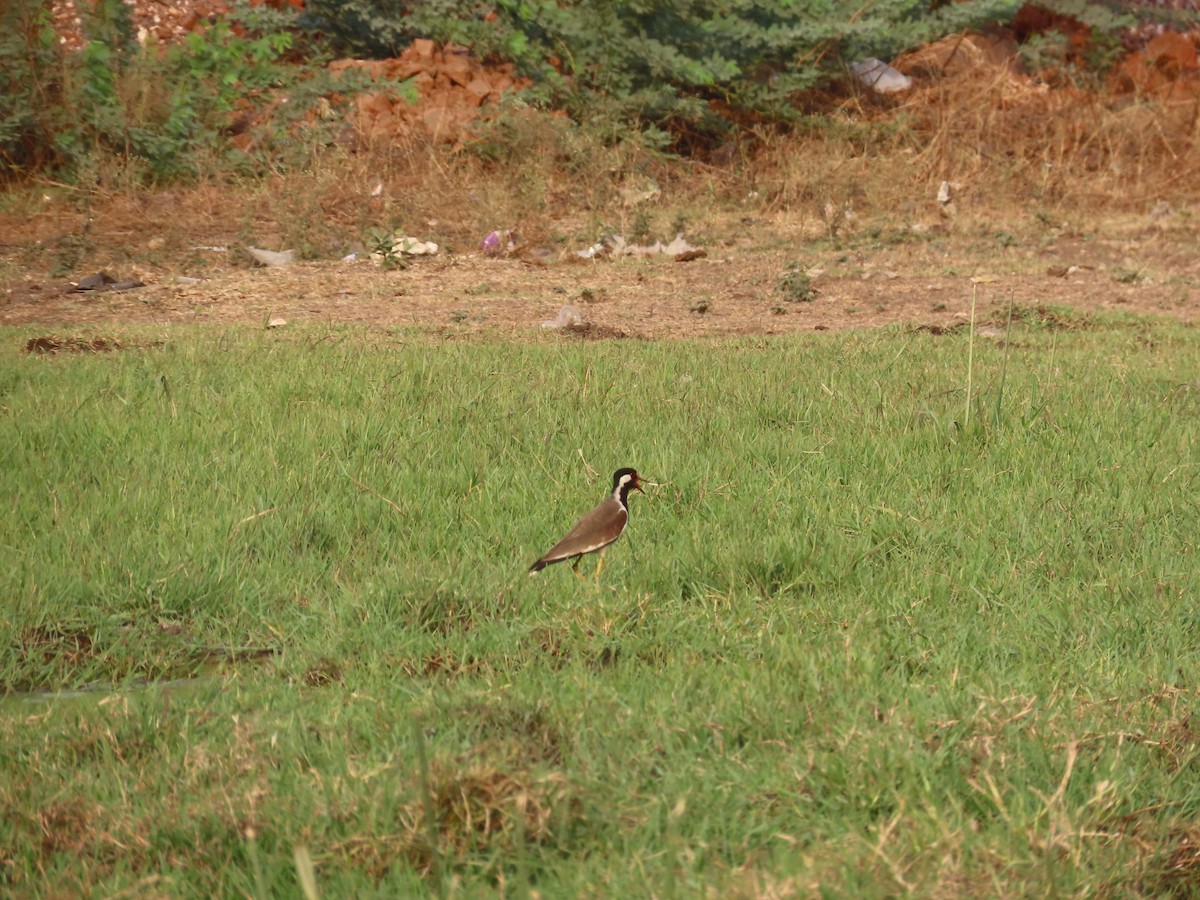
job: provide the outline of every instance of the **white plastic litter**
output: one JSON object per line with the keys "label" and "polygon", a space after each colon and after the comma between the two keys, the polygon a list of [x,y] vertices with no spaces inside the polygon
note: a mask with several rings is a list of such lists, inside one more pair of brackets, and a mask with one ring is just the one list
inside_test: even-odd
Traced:
{"label": "white plastic litter", "polygon": [[867,58],[852,65],[851,72],[862,85],[882,94],[887,94],[901,92],[908,90],[912,87],[912,80],[891,66],[876,58]]}

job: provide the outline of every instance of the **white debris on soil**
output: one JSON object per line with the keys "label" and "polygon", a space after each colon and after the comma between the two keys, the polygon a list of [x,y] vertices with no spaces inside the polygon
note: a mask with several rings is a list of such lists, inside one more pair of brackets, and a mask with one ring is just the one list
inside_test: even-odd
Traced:
{"label": "white debris on soil", "polygon": [[295,261],[295,251],[290,249],[278,252],[252,247],[246,247],[247,253],[255,259],[261,266],[276,267],[292,265]]}
{"label": "white debris on soil", "polygon": [[[435,255],[439,250],[439,245],[431,241],[422,241],[418,239],[406,236],[397,236],[390,248],[391,257]],[[389,256],[386,252],[376,251],[370,254],[370,258],[376,265],[382,265]]]}
{"label": "white debris on soil", "polygon": [[574,252],[576,256],[585,259],[590,259],[606,256],[614,258],[624,256],[642,257],[656,255],[676,256],[680,254],[698,250],[695,246],[690,244],[681,234],[677,234],[673,240],[666,244],[659,241],[649,245],[630,244],[622,235],[614,235],[583,250]]}
{"label": "white debris on soil", "polygon": [[875,58],[867,58],[851,66],[851,71],[860,84],[882,94],[898,93],[909,90],[912,86],[912,80],[893,67]]}
{"label": "white debris on soil", "polygon": [[581,314],[575,306],[571,305],[564,305],[559,311],[555,319],[542,322],[541,327],[545,329],[561,329],[573,326],[579,326],[583,324],[583,319]]}

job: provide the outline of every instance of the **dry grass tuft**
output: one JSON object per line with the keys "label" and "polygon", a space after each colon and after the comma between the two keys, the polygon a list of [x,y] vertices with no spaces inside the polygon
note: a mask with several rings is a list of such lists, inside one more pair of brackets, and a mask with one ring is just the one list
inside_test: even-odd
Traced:
{"label": "dry grass tuft", "polygon": [[60,852],[78,854],[91,845],[93,834],[92,827],[96,812],[96,808],[79,797],[71,797],[53,802],[42,808],[37,817],[37,824],[41,834],[41,851],[45,857]]}
{"label": "dry grass tuft", "polygon": [[562,333],[584,340],[602,340],[625,339],[632,336],[620,329],[595,323],[585,322],[569,325],[562,329]]}
{"label": "dry grass tuft", "polygon": [[393,664],[411,678],[431,678],[444,675],[452,684],[460,677],[489,672],[491,668],[486,661],[470,656],[460,660],[453,652],[445,651],[431,654],[419,660],[401,659]]}
{"label": "dry grass tuft", "polygon": [[[1075,311],[1065,307],[1057,307],[1045,304],[1034,305],[1013,305],[1011,312],[1012,321],[1028,324],[1034,324],[1041,328],[1054,331],[1068,331],[1085,330],[1096,327],[1094,316],[1089,313]],[[1001,307],[985,324],[997,327],[1007,327],[1009,311]]]}
{"label": "dry grass tuft", "polygon": [[52,336],[40,336],[28,340],[25,345],[25,352],[32,354],[49,354],[62,352],[98,353],[119,350],[124,346],[121,342],[113,339],[97,338],[90,339],[74,338],[63,338]]}
{"label": "dry grass tuft", "polygon": [[[557,824],[571,820],[579,814],[579,803],[567,779],[559,772],[536,774],[527,770],[502,771],[486,764],[474,764],[463,770],[435,765],[431,777],[434,816],[444,848],[457,856],[494,849],[497,845],[510,850],[521,844],[542,843],[550,839]],[[406,813],[416,823],[422,811],[419,804],[409,807]]]}
{"label": "dry grass tuft", "polygon": [[334,660],[322,660],[307,669],[304,675],[304,683],[311,687],[324,687],[342,683],[344,679],[342,666]]}
{"label": "dry grass tuft", "polygon": [[1168,852],[1162,868],[1154,879],[1153,892],[1156,896],[1185,897],[1195,896],[1197,886],[1200,882],[1200,824],[1194,823],[1188,827],[1179,829],[1174,834],[1174,844]]}
{"label": "dry grass tuft", "polygon": [[576,790],[560,772],[535,773],[522,767],[504,770],[478,762],[461,769],[454,765],[434,763],[430,774],[433,823],[438,843],[436,848],[430,846],[427,810],[419,798],[408,803],[398,814],[401,830],[394,834],[355,836],[335,846],[374,878],[383,878],[399,858],[418,869],[426,878],[433,875],[440,860],[461,867],[473,859],[491,866],[495,860],[529,845],[548,844],[581,815],[581,805]]}
{"label": "dry grass tuft", "polygon": [[18,654],[22,657],[35,658],[47,664],[61,659],[71,665],[78,665],[95,655],[94,643],[90,632],[86,628],[52,625],[40,625],[24,630],[18,641]]}

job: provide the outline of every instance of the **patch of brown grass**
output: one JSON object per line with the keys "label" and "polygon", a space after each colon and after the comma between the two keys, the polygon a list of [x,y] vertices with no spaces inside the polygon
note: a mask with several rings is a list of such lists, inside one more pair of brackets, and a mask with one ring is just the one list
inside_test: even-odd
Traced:
{"label": "patch of brown grass", "polygon": [[632,337],[624,331],[613,327],[595,323],[585,322],[568,325],[561,329],[561,333],[585,340],[600,340],[623,339]]}
{"label": "patch of brown grass", "polygon": [[[397,833],[353,837],[333,847],[346,854],[375,878],[383,878],[397,858],[403,859],[429,877],[440,862],[460,865],[470,858],[495,860],[529,845],[552,843],[556,834],[579,818],[582,806],[576,789],[560,772],[535,772],[524,767],[500,768],[480,762],[465,765],[435,762],[430,773],[431,810],[419,799],[411,800],[398,813],[400,829]],[[430,846],[430,834],[436,834],[437,847]]]}
{"label": "patch of brown grass", "polygon": [[1170,897],[1194,897],[1200,881],[1200,822],[1182,822],[1164,826],[1155,820],[1162,810],[1156,806],[1138,810],[1120,817],[1113,825],[1113,831],[1129,841],[1136,850],[1136,862],[1110,888],[1117,896],[1130,892],[1137,896]]}
{"label": "patch of brown grass", "polygon": [[60,661],[72,666],[78,666],[94,657],[97,653],[92,636],[89,630],[81,626],[52,625],[41,625],[26,629],[19,637],[17,651],[20,657],[40,660],[44,664]]}
{"label": "patch of brown grass", "polygon": [[1160,868],[1153,878],[1150,892],[1156,896],[1183,897],[1194,897],[1200,887],[1200,823],[1192,824],[1175,830],[1172,836],[1173,844],[1167,852]]}
{"label": "patch of brown grass", "polygon": [[25,352],[32,354],[51,354],[61,352],[98,353],[118,350],[125,346],[119,341],[114,339],[98,338],[87,339],[77,338],[64,338],[48,335],[29,339],[25,345]]}
{"label": "patch of brown grass", "polygon": [[323,659],[307,669],[304,675],[304,682],[311,687],[324,687],[342,683],[344,679],[342,667],[335,661]]}
{"label": "patch of brown grass", "polygon": [[36,818],[41,837],[41,852],[45,858],[59,852],[80,853],[92,843],[94,821],[96,809],[79,797],[70,797],[47,804],[39,811]]}
{"label": "patch of brown grass", "polygon": [[430,678],[444,676],[452,683],[462,676],[471,676],[489,671],[491,667],[484,661],[471,656],[460,660],[452,651],[443,651],[430,654],[418,660],[400,659],[393,663],[410,678]]}
{"label": "patch of brown grass", "polygon": [[[435,765],[431,774],[431,794],[441,853],[460,858],[472,853],[484,853],[500,848],[511,852],[522,844],[544,843],[550,839],[556,826],[579,816],[579,802],[571,785],[561,773],[550,772],[538,774],[526,769],[502,770],[483,763],[475,763],[461,770],[457,766]],[[419,833],[424,816],[423,804],[416,802],[406,808],[403,817],[411,823],[415,833]],[[418,844],[414,849],[420,850],[428,850]]]}
{"label": "patch of brown grass", "polygon": [[[1043,328],[1055,331],[1066,331],[1085,330],[1095,327],[1095,318],[1089,313],[1079,313],[1063,307],[1056,307],[1044,304],[1034,305],[1014,305],[1012,309],[1012,321],[1038,325]],[[996,327],[1005,327],[1008,319],[1008,309],[1001,307],[984,323]]]}

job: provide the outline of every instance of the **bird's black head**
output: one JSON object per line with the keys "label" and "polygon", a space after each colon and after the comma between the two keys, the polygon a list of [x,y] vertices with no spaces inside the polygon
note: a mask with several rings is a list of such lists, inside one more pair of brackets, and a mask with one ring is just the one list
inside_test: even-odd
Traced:
{"label": "bird's black head", "polygon": [[621,498],[623,503],[628,494],[629,490],[634,489],[644,492],[641,486],[642,481],[634,468],[621,468],[614,473],[613,480],[613,493]]}

